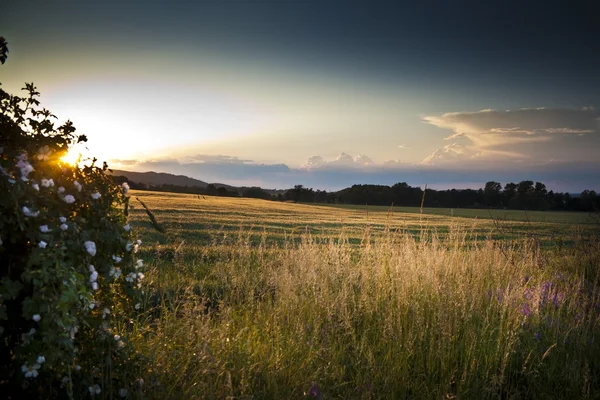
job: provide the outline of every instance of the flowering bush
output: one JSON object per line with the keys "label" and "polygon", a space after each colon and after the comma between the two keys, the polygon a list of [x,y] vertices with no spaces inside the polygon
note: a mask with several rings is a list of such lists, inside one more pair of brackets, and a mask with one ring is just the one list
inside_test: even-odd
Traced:
{"label": "flowering bush", "polygon": [[17,398],[41,397],[45,398],[60,397],[80,398],[86,396],[126,397],[141,387],[136,375],[139,357],[127,346],[127,328],[141,290],[143,261],[137,259],[135,254],[141,242],[134,240],[127,220],[128,202],[126,183],[118,187],[106,173],[107,165],[97,166],[95,158],[74,166],[61,161],[70,146],[86,140],[85,136],[77,136],[70,121],[56,128],[52,113],[39,107],[39,94],[33,84],[26,84],[27,97],[12,96],[0,88],[0,338],[0,393]]}

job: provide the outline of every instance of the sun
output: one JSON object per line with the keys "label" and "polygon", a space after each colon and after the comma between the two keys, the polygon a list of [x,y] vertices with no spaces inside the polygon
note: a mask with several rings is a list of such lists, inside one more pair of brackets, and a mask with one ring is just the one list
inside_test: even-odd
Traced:
{"label": "sun", "polygon": [[60,161],[68,164],[75,165],[77,164],[81,157],[81,152],[78,150],[74,148],[70,148],[65,155],[60,158]]}

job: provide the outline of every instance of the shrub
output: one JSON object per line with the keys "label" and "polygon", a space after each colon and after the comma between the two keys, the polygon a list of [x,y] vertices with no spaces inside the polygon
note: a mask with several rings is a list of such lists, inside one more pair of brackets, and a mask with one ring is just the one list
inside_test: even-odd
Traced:
{"label": "shrub", "polygon": [[0,337],[0,391],[4,396],[53,398],[60,397],[80,398],[86,396],[126,397],[141,389],[142,380],[136,380],[141,360],[127,344],[127,331],[130,316],[136,312],[136,300],[141,295],[143,274],[140,269],[144,263],[135,256],[140,242],[132,239],[132,232],[127,222],[128,201],[126,184],[119,186],[106,174],[107,164],[99,167],[95,158],[72,166],[60,160],[72,144],[86,141],[85,136],[75,134],[75,129],[69,121],[57,127],[54,115],[39,105],[39,94],[33,84],[25,84],[26,98],[10,95],[0,88]]}

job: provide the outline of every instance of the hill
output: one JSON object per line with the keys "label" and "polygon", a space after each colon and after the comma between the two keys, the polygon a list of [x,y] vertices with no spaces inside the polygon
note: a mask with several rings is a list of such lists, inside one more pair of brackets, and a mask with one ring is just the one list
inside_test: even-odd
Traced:
{"label": "hill", "polygon": [[135,172],[120,170],[112,170],[112,174],[116,176],[124,176],[129,180],[137,183],[156,186],[165,184],[172,185],[194,187],[200,187],[205,188],[209,183],[182,175],[177,175],[166,173],[159,173],[151,171],[149,172]]}

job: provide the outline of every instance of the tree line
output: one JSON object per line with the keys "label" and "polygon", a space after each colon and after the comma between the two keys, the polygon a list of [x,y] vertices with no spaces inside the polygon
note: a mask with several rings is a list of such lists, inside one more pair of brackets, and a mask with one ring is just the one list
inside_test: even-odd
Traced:
{"label": "tree line", "polygon": [[[423,201],[423,207],[457,208],[492,208],[496,209],[584,211],[591,212],[600,210],[600,196],[593,190],[585,190],[578,195],[547,190],[545,183],[526,180],[517,183],[510,182],[502,186],[500,182],[490,181],[481,189],[451,189],[443,190],[425,189],[411,186],[405,182],[397,183],[391,186],[366,184],[356,185],[337,191],[316,190],[299,185],[284,191],[270,191],[257,187],[243,187],[239,188],[218,186],[210,184],[205,187],[191,186],[181,186],[168,184],[158,185],[141,184],[128,181],[132,189],[185,193],[216,196],[257,198],[266,200],[310,203],[348,204],[419,207]],[[124,177],[114,177],[119,182],[128,180]]]}

